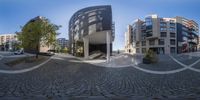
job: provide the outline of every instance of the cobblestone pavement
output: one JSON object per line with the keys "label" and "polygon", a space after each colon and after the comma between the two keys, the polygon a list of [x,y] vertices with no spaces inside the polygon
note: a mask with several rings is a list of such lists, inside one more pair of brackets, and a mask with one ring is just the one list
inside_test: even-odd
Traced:
{"label": "cobblestone pavement", "polygon": [[200,56],[196,57],[198,56],[192,55],[173,55],[173,57],[177,59],[179,61],[184,64],[189,65],[193,63],[199,59],[200,59]]}
{"label": "cobblestone pavement", "polygon": [[160,71],[169,71],[179,69],[183,67],[177,63],[170,58],[169,55],[159,55],[159,59],[158,63],[152,64],[145,64],[141,63],[137,65],[140,66],[142,68],[151,70]]}
{"label": "cobblestone pavement", "polygon": [[14,99],[22,100],[64,100],[68,99],[71,100],[111,100],[149,100],[198,100],[200,97],[200,73],[187,70],[177,73],[173,74],[159,75],[146,73],[138,70],[133,67],[116,68],[100,67],[97,66],[79,62],[70,62],[77,59],[74,58],[58,57],[61,59],[53,59],[44,65],[39,68],[32,71],[26,73],[16,74],[0,74],[0,100],[16,100]]}

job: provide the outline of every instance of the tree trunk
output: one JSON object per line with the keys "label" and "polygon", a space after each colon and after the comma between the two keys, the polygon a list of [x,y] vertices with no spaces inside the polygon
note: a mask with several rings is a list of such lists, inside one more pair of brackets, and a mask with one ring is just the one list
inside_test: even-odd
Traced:
{"label": "tree trunk", "polygon": [[39,45],[37,45],[36,48],[36,59],[38,59],[39,51]]}

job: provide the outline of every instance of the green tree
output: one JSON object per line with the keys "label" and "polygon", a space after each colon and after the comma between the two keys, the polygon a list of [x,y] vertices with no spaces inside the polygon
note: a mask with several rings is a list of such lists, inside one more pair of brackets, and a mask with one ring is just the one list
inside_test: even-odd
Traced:
{"label": "green tree", "polygon": [[37,59],[38,57],[38,56],[41,44],[42,45],[49,46],[55,43],[56,41],[56,35],[58,35],[58,33],[56,32],[61,26],[56,25],[52,23],[48,19],[44,17],[39,17],[39,16],[31,20],[25,25],[22,27],[22,31],[19,35],[18,33],[18,38],[22,43],[22,45],[26,51],[26,49],[30,50],[31,49],[35,51],[36,57]]}
{"label": "green tree", "polygon": [[62,53],[68,53],[69,51],[67,47],[65,47],[62,49]]}
{"label": "green tree", "polygon": [[58,52],[60,52],[62,48],[61,47],[58,43],[57,40],[53,45],[54,46],[54,50],[56,50],[56,52],[60,53]]}

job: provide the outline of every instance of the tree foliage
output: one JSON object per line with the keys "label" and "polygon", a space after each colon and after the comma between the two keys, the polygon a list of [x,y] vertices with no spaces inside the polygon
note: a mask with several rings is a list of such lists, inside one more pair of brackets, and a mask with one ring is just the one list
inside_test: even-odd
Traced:
{"label": "tree foliage", "polygon": [[36,17],[35,19],[31,20],[25,25],[22,28],[22,30],[20,34],[18,34],[18,38],[21,42],[22,40],[22,46],[26,49],[31,49],[36,51],[36,53],[39,53],[39,50],[40,46],[46,45],[44,46],[49,46],[55,43],[56,41],[56,35],[58,35],[58,33],[56,32],[61,26],[56,25],[50,22],[47,18],[41,17]]}

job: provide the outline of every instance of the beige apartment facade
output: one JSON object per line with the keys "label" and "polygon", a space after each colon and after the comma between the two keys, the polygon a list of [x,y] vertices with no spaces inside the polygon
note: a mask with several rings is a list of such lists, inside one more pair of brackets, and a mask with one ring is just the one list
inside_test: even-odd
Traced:
{"label": "beige apartment facade", "polygon": [[[196,38],[196,34],[197,32],[198,34],[198,24],[191,24],[195,27],[188,27],[185,25],[179,23],[183,22],[182,19],[186,19],[182,17],[168,18],[161,18],[156,15],[150,15],[145,17],[145,20],[141,20],[139,19],[135,20],[133,24],[131,25],[132,27],[129,26],[129,28],[127,32],[131,33],[133,35],[128,35],[132,38],[129,38],[131,42],[125,41],[125,45],[125,51],[127,51],[126,47],[128,43],[132,43],[130,45],[134,46],[135,52],[136,53],[142,54],[146,53],[146,51],[150,49],[157,53],[158,54],[166,54],[183,53],[185,49],[185,43],[190,44],[190,47],[188,44],[187,49],[186,53],[187,52],[190,52],[197,51],[197,44],[198,39]],[[181,29],[184,28],[188,28],[187,35],[184,35],[184,30]],[[191,29],[194,28],[194,30],[196,33],[192,33],[193,32],[188,30]],[[192,21],[193,20],[188,20],[188,23]],[[125,40],[127,38],[129,37],[125,37]],[[132,30],[131,31],[131,32],[128,31]],[[192,36],[194,37],[189,37]]]}
{"label": "beige apartment facade", "polygon": [[8,34],[0,34],[0,50],[2,51],[15,50],[16,48],[16,46],[15,48],[13,44],[18,42],[17,39],[17,35],[15,34],[10,34],[12,33]]}
{"label": "beige apartment facade", "polygon": [[0,45],[2,45],[7,42],[12,41],[16,41],[17,39],[17,35],[15,34],[0,34]]}

